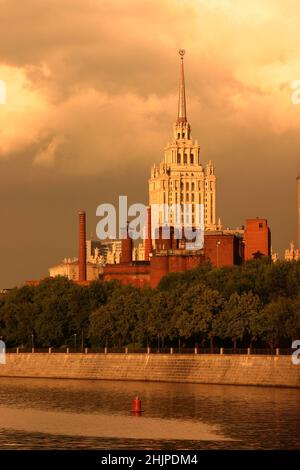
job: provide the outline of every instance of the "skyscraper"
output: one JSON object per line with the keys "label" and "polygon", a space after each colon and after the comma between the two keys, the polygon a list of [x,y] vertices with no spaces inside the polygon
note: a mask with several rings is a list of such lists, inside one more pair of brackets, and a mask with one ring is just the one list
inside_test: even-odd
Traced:
{"label": "skyscraper", "polygon": [[[177,120],[173,127],[173,137],[164,150],[164,159],[158,166],[154,164],[151,169],[151,176],[149,180],[149,204],[181,205],[183,214],[185,206],[190,205],[192,211],[190,220],[192,225],[196,223],[195,216],[195,204],[203,204],[204,210],[204,220],[205,230],[216,230],[216,179],[214,167],[211,161],[206,164],[204,169],[201,163],[200,152],[200,147],[197,140],[193,140],[191,132],[191,126],[187,118],[184,70],[184,50],[180,50],[180,73],[179,86],[178,109]],[[170,213],[170,225],[174,223],[174,214]]]}

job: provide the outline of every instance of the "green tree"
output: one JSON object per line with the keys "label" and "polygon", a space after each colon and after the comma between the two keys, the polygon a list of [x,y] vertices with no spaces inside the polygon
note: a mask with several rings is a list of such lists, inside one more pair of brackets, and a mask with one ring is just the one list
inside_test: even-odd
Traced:
{"label": "green tree", "polygon": [[272,301],[264,307],[262,317],[261,338],[268,343],[271,349],[272,349],[279,344],[280,338],[286,337],[287,333],[286,329],[287,319],[291,317],[292,313],[292,308],[290,300],[284,297],[278,297],[277,299]]}
{"label": "green tree", "polygon": [[205,338],[209,340],[211,348],[213,348],[213,341],[216,334],[215,327],[215,319],[223,303],[223,299],[219,292],[213,289],[208,288],[203,284],[198,284],[190,287],[182,297],[177,307],[176,311],[177,319],[175,323],[179,335],[187,338],[193,336],[196,342],[198,337],[202,343]]}
{"label": "green tree", "polygon": [[148,324],[148,329],[151,340],[157,339],[158,349],[160,346],[164,347],[166,338],[173,338],[172,324],[171,320],[174,308],[175,296],[174,290],[170,293],[157,291],[155,293],[151,298],[149,309]]}
{"label": "green tree", "polygon": [[242,341],[246,333],[250,339],[250,347],[253,340],[257,339],[260,333],[261,307],[261,303],[259,297],[251,292],[245,292],[240,295],[237,293],[232,294],[229,300],[224,304],[224,308],[216,322],[216,330],[221,338],[230,338],[234,344],[234,349],[236,351],[237,341]]}
{"label": "green tree", "polygon": [[92,313],[90,318],[90,322],[88,334],[92,344],[99,345],[99,344],[108,347],[109,343],[111,343],[113,339],[114,323],[114,319],[112,315],[111,309],[106,306],[102,306]]}
{"label": "green tree", "polygon": [[[92,339],[98,337],[103,340],[103,338],[110,338],[114,346],[118,346],[120,348],[124,345],[135,341],[135,326],[139,317],[141,308],[143,308],[141,296],[141,292],[137,289],[131,286],[123,286],[113,292],[115,293],[106,304],[91,315],[91,324],[89,330],[89,334]],[[101,329],[103,326],[103,332]],[[109,333],[109,327],[111,330]]]}

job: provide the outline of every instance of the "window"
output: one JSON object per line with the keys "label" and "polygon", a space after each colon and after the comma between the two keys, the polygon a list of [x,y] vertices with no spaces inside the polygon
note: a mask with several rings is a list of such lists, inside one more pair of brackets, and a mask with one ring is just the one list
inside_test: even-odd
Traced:
{"label": "window", "polygon": [[192,193],[191,198],[192,202],[194,202],[194,193]]}
{"label": "window", "polygon": [[193,165],[194,163],[194,157],[192,153],[190,156],[190,164]]}
{"label": "window", "polygon": [[194,191],[195,187],[195,185],[193,181],[191,184],[191,190]]}
{"label": "window", "polygon": [[189,191],[189,183],[187,181],[186,186],[186,190]]}
{"label": "window", "polygon": [[185,152],[184,157],[184,164],[187,164],[187,155]]}
{"label": "window", "polygon": [[185,133],[183,131],[182,136],[184,139],[185,137]]}
{"label": "window", "polygon": [[259,223],[259,229],[263,229],[263,223]]}
{"label": "window", "polygon": [[186,197],[186,202],[189,202],[189,195],[187,192]]}
{"label": "window", "polygon": [[180,164],[181,162],[180,153],[178,153],[177,156],[177,164]]}
{"label": "window", "polygon": [[178,133],[177,136],[178,139],[180,139],[180,133]]}

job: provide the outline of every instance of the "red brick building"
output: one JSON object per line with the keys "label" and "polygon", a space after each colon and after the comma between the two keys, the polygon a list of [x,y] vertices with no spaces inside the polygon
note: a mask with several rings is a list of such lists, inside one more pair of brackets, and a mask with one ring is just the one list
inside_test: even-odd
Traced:
{"label": "red brick building", "polygon": [[[209,262],[215,267],[239,265],[246,260],[261,256],[271,256],[271,235],[266,219],[255,218],[257,219],[247,219],[243,238],[243,231],[231,233],[224,231],[209,231],[204,234],[204,249],[196,250],[186,250],[186,240],[175,237],[174,228],[170,228],[170,236],[165,239],[163,231],[159,230],[154,246],[149,238],[145,252],[146,261],[132,261],[133,242],[127,233],[122,242],[122,249],[121,262],[117,264],[108,264],[104,266],[102,278],[104,281],[117,280],[124,285],[133,285],[137,287],[149,286],[155,288],[159,283],[162,277],[173,272],[181,272],[195,268]],[[85,225],[80,218],[80,227],[79,262],[84,262],[82,246],[85,238]],[[80,285],[90,285],[84,275],[86,271],[82,269],[84,278],[77,281]],[[27,281],[31,285],[37,285],[40,281]],[[152,233],[148,230],[148,234]]]}
{"label": "red brick building", "polygon": [[106,265],[103,269],[103,280],[107,281],[116,280],[120,281],[121,284],[126,285],[133,285],[136,287],[144,287],[150,285],[150,261],[133,261],[131,262],[122,262],[118,264]]}
{"label": "red brick building", "polygon": [[245,261],[250,260],[256,257],[263,256],[271,257],[271,233],[266,220],[258,217],[254,219],[247,219],[244,237],[245,243]]}
{"label": "red brick building", "polygon": [[162,239],[162,233],[160,233],[148,261],[133,261],[130,259],[130,249],[128,236],[122,242],[122,250],[124,249],[125,256],[122,255],[120,264],[110,265],[106,265],[103,269],[103,279],[107,281],[115,279],[120,281],[124,286],[129,284],[139,287],[149,286],[155,288],[158,284],[163,276],[173,272],[181,272],[192,269],[209,262],[215,267],[230,266],[237,264],[241,264],[243,260],[243,244],[242,237],[232,234],[225,234],[222,232],[214,232],[205,234],[204,241],[204,249],[198,250],[188,250],[183,247],[185,240],[179,240],[174,237],[174,229],[170,228],[170,238]]}
{"label": "red brick building", "polygon": [[205,234],[204,249],[204,253],[206,260],[210,261],[213,267],[218,267],[238,265],[242,264],[244,256],[244,248],[243,241],[242,237],[232,234],[225,234],[221,232],[217,232],[213,233],[209,233]]}

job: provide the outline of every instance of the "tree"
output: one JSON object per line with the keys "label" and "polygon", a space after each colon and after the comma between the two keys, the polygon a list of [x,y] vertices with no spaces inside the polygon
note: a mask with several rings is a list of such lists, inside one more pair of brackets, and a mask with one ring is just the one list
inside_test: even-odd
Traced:
{"label": "tree", "polygon": [[193,322],[195,326],[194,330],[196,334],[198,333],[206,335],[208,337],[210,344],[210,348],[213,349],[213,342],[216,335],[216,330],[215,326],[216,320],[217,315],[218,315],[223,303],[223,299],[220,293],[216,290],[208,288],[204,288],[199,296],[195,296],[195,301],[193,309]]}
{"label": "tree", "polygon": [[69,331],[68,312],[68,303],[66,298],[62,296],[52,294],[51,297],[43,299],[40,305],[41,311],[35,320],[34,325],[34,329],[36,334],[35,337],[38,344],[43,347],[55,346],[56,347],[65,344],[70,335]]}
{"label": "tree", "polygon": [[135,340],[135,327],[139,317],[141,308],[143,308],[142,303],[141,294],[139,290],[131,286],[121,286],[120,288],[115,290],[113,295],[107,303],[91,315],[91,324],[89,330],[89,336],[94,339],[98,337],[102,342],[104,338],[111,340],[113,345],[121,348],[122,345],[127,344]]}
{"label": "tree", "polygon": [[111,311],[107,306],[102,306],[92,313],[90,319],[90,323],[88,333],[90,339],[92,343],[97,345],[100,344],[105,345],[107,348],[113,337],[114,321]]}
{"label": "tree", "polygon": [[261,338],[268,343],[271,349],[278,345],[281,337],[287,337],[286,325],[287,321],[291,314],[291,304],[290,300],[284,297],[280,297],[272,301],[264,307],[262,314],[261,323]]}
{"label": "tree", "polygon": [[120,288],[120,283],[117,281],[112,281],[106,282],[98,280],[91,282],[87,289],[85,288],[88,292],[89,300],[89,310],[94,311],[106,303],[113,294],[114,291]]}
{"label": "tree", "polygon": [[290,299],[289,302],[289,315],[287,315],[284,321],[284,329],[287,337],[292,341],[300,338],[300,294],[298,294],[294,299]]}
{"label": "tree", "polygon": [[187,338],[192,336],[196,339],[199,338],[200,340],[206,338],[210,341],[211,348],[213,348],[213,340],[215,336],[215,318],[218,313],[223,302],[223,299],[219,292],[213,289],[208,288],[203,284],[198,284],[190,287],[183,296],[176,310],[178,318],[176,322],[176,325],[179,335]]}
{"label": "tree", "polygon": [[232,294],[229,300],[224,304],[224,308],[216,323],[216,328],[221,338],[230,338],[234,344],[234,350],[236,350],[237,341],[243,339],[247,332],[250,339],[250,348],[253,340],[257,338],[260,332],[259,325],[261,317],[261,303],[259,297],[251,292],[246,292],[240,295],[237,293]]}
{"label": "tree", "polygon": [[166,337],[172,338],[173,336],[172,326],[172,321],[171,321],[176,302],[178,298],[177,295],[175,301],[175,291],[168,292],[164,292],[156,291],[155,294],[151,298],[149,309],[148,324],[148,329],[150,336],[151,340],[157,338],[157,344],[159,349],[160,345],[160,342],[162,347],[164,347]]}
{"label": "tree", "polygon": [[25,345],[31,343],[31,336],[34,332],[34,326],[35,320],[38,316],[38,311],[37,306],[31,303],[16,303],[8,302],[1,308],[1,317],[2,329],[1,333],[4,337],[8,345],[13,346]]}

